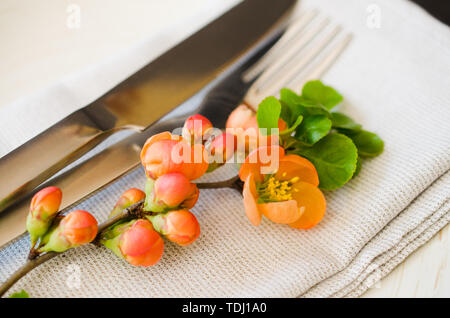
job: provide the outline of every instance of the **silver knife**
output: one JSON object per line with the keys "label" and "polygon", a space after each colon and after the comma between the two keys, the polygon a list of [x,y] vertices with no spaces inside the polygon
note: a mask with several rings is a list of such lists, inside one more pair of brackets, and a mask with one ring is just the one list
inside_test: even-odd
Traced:
{"label": "silver knife", "polygon": [[[280,18],[289,14],[296,0],[245,0],[211,23],[146,66],[89,105],[75,112],[0,159],[0,174],[5,182],[0,183],[0,213],[12,205],[63,168],[76,160],[117,131],[128,129],[143,131],[197,92],[214,79],[246,53],[278,23]],[[29,165],[29,158],[40,158]]]}
{"label": "silver knife", "polygon": [[[264,53],[281,31],[293,6],[286,6],[271,18],[272,24],[267,26],[266,30],[261,32],[250,47],[244,49],[238,58],[229,63],[229,67],[222,74],[189,101],[167,115],[161,120],[148,128],[142,133],[136,133],[107,148],[91,158],[84,161],[73,168],[51,179],[36,190],[48,185],[60,186],[64,193],[61,209],[69,207],[79,202],[93,192],[100,189],[136,167],[139,163],[139,155],[141,147],[148,137],[158,132],[181,127],[186,117],[192,113],[201,113],[210,118],[216,127],[224,127],[227,116],[240,100],[248,87],[242,83],[236,84],[240,80],[243,69]],[[25,199],[0,214],[0,246],[1,246],[25,232],[25,221],[28,210],[29,201],[31,194]],[[252,23],[257,23],[260,16]],[[215,107],[211,107],[211,103],[215,103]],[[289,3],[294,4],[295,0]]]}

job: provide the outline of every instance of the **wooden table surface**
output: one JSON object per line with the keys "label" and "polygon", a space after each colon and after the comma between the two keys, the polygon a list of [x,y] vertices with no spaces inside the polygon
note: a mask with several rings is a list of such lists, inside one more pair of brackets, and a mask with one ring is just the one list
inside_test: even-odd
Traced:
{"label": "wooden table surface", "polygon": [[[65,0],[1,0],[0,5],[0,38],[2,42],[0,53],[0,107],[30,93],[48,86],[64,76],[90,66],[122,49],[132,46],[145,38],[146,30],[167,27],[171,21],[175,20],[185,14],[186,0],[151,0],[118,1],[84,0],[71,1]],[[450,227],[448,226],[411,256],[378,284],[378,288],[371,289],[363,296],[368,297],[450,297]],[[224,0],[190,0],[188,6],[191,11],[199,10],[207,1],[215,1],[223,7]],[[80,21],[79,28],[73,18],[78,7],[80,11]],[[226,0],[230,5],[237,0]]]}

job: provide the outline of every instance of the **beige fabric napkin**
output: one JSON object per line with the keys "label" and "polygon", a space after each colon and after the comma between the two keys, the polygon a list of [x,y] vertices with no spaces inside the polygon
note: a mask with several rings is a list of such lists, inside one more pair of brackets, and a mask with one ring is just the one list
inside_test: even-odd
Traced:
{"label": "beige fabric napkin", "polygon": [[[350,114],[368,129],[375,131],[386,141],[385,152],[379,157],[364,161],[360,175],[339,190],[326,194],[328,205],[326,216],[319,226],[307,231],[300,231],[265,221],[258,227],[252,227],[245,217],[240,194],[233,190],[202,190],[199,202],[193,209],[202,225],[202,234],[195,244],[183,248],[167,242],[163,259],[156,266],[144,269],[130,266],[105,249],[88,246],[73,250],[46,263],[20,280],[13,290],[25,289],[34,297],[105,297],[109,296],[128,297],[174,296],[178,297],[213,296],[285,296],[338,297],[359,295],[390,271],[409,254],[425,242],[450,221],[450,144],[448,140],[450,131],[450,59],[450,30],[414,5],[404,0],[361,1],[303,0],[300,7],[316,7],[354,33],[354,41],[323,79],[346,96],[342,111]],[[15,111],[26,117],[25,107],[33,108],[51,99],[56,106],[67,102],[73,106],[92,97],[92,91],[83,95],[83,89],[90,82],[108,83],[102,71],[109,67],[107,63],[70,80],[72,85],[47,90],[39,99],[21,101],[8,111]],[[121,193],[130,186],[143,187],[145,180],[143,170],[139,168],[78,206],[93,212],[99,220],[103,220]],[[0,280],[4,280],[24,260],[29,243],[27,238],[20,238],[0,251]],[[202,179],[224,179],[233,174],[233,167],[226,167]],[[135,54],[143,59],[142,53],[152,45],[150,40],[140,48],[127,53],[128,59]],[[127,69],[127,60],[116,58],[124,75],[134,70],[137,64]],[[379,26],[371,19],[379,12]],[[2,128],[0,140],[8,137]],[[2,124],[7,124],[1,115]]]}

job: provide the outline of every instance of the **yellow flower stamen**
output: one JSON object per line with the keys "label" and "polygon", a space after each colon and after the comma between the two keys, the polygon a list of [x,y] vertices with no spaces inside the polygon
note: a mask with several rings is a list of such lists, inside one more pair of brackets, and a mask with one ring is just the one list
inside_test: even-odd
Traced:
{"label": "yellow flower stamen", "polygon": [[293,184],[299,181],[299,177],[293,177],[289,182]]}
{"label": "yellow flower stamen", "polygon": [[[289,181],[279,181],[272,176],[264,182],[259,188],[259,193],[261,198],[268,201],[283,201],[292,200],[292,196],[291,192],[292,188],[292,183],[298,182],[298,177],[294,177]],[[283,175],[285,176],[285,172]]]}

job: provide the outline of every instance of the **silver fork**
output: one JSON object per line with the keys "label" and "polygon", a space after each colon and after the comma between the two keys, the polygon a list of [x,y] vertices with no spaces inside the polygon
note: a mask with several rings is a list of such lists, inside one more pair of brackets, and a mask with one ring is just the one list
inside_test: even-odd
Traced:
{"label": "silver fork", "polygon": [[242,80],[247,83],[254,81],[244,97],[243,102],[255,110],[262,99],[268,96],[277,96],[281,88],[286,87],[296,91],[300,90],[307,81],[320,78],[335,61],[348,45],[352,37],[350,33],[343,32],[341,26],[332,24],[329,18],[320,16],[317,10],[311,10],[294,17],[283,35],[275,45],[259,60],[243,74]]}
{"label": "silver fork", "polygon": [[[270,95],[276,95],[281,87],[288,87],[298,91],[307,80],[320,78],[325,71],[330,67],[352,38],[350,34],[341,32],[339,27],[332,24],[329,19],[320,17],[317,11],[313,10],[304,13],[292,20],[284,34],[270,50],[246,71],[242,73],[241,78],[244,83],[253,83],[247,91],[243,100],[246,104],[256,110],[260,100]],[[60,209],[65,209],[73,205],[122,176],[140,164],[139,154],[141,147],[148,137],[159,132],[169,130],[182,126],[187,114],[183,114],[163,119],[144,133],[137,133],[127,138],[106,148],[106,149],[40,186],[35,191],[47,186],[57,186],[63,190],[64,196]],[[0,223],[0,247],[25,231],[25,221],[28,211],[29,200],[23,200],[10,209],[6,215],[1,216]],[[219,116],[216,105],[212,103],[204,103],[207,110],[215,112],[215,116]],[[196,108],[193,112],[202,112],[201,108]],[[224,125],[226,117],[220,121]]]}

